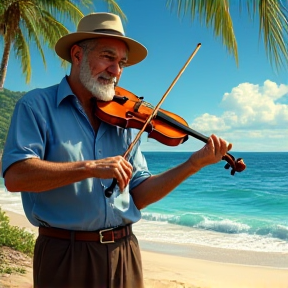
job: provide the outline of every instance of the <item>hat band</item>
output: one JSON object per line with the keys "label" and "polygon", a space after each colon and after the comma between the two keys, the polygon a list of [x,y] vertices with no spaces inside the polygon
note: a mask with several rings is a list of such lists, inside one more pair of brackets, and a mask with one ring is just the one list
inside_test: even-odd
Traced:
{"label": "hat band", "polygon": [[94,32],[106,34],[111,34],[121,36],[125,36],[125,35],[118,31],[110,29],[96,29],[92,31]]}

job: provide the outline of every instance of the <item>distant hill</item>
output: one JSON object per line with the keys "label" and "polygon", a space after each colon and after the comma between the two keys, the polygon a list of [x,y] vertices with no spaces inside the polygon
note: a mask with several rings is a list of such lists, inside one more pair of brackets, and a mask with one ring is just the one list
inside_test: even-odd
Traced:
{"label": "distant hill", "polygon": [[4,88],[4,90],[0,92],[0,156],[3,149],[4,145],[9,126],[12,114],[17,101],[27,92],[14,92]]}

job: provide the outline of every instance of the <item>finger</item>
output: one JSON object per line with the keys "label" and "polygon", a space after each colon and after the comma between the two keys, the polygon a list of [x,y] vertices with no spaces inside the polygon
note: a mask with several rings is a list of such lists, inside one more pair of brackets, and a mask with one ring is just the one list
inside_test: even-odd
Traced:
{"label": "finger", "polygon": [[210,137],[212,141],[214,154],[216,156],[220,153],[221,145],[220,140],[216,135],[212,134]]}
{"label": "finger", "polygon": [[231,150],[233,145],[231,144],[233,143],[230,143],[222,138],[219,138],[224,141],[223,145],[225,146],[227,151]]}
{"label": "finger", "polygon": [[227,151],[230,151],[232,149],[233,145],[232,143],[226,142],[228,143],[227,147]]}
{"label": "finger", "polygon": [[226,153],[232,148],[232,144],[231,144],[225,140],[221,138],[216,136],[217,135],[211,135],[211,139],[213,140],[214,149],[214,153],[216,161],[221,160]]}
{"label": "finger", "polygon": [[132,164],[128,161],[124,159],[123,165],[124,163],[123,167],[125,170],[125,171],[129,177],[130,179],[132,176],[133,168]]}
{"label": "finger", "polygon": [[132,176],[132,174],[133,168],[131,164],[122,157],[118,161],[116,169],[114,170],[115,176],[116,180],[117,178],[119,189],[120,187],[120,191],[123,191],[126,186],[127,186]]}
{"label": "finger", "polygon": [[113,157],[105,158],[88,162],[87,165],[91,174],[91,177],[101,178],[106,179],[111,178],[115,178],[117,181],[122,191],[124,188],[129,182],[132,176],[133,169],[132,165],[121,156],[117,156]]}
{"label": "finger", "polygon": [[221,138],[219,139],[220,141],[220,146],[221,144],[220,149],[220,153],[222,157],[227,153],[229,144],[227,141]]}
{"label": "finger", "polygon": [[[218,146],[219,148],[222,152],[223,153],[224,153],[222,149],[224,149],[226,154],[226,152],[231,150],[233,146],[232,143],[230,143],[222,138],[215,136],[217,135],[212,134],[211,137],[213,140],[215,149],[217,150]],[[218,143],[219,145],[219,146],[217,145]]]}

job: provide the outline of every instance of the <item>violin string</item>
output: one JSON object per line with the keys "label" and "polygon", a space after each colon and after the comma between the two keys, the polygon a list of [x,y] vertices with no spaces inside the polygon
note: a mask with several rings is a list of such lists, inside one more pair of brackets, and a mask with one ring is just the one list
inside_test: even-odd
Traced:
{"label": "violin string", "polygon": [[142,101],[142,104],[149,108],[154,109],[154,107],[151,103],[144,101]]}
{"label": "violin string", "polygon": [[201,47],[201,43],[198,43],[195,49],[186,62],[177,75],[172,82],[169,87],[153,110],[150,116],[148,117],[141,130],[139,131],[134,140],[129,146],[123,157],[126,158],[128,154],[129,154],[133,147],[138,141],[143,133],[150,122],[156,115],[161,105],[164,101],[171,90],[189,64],[196,54],[200,48]]}

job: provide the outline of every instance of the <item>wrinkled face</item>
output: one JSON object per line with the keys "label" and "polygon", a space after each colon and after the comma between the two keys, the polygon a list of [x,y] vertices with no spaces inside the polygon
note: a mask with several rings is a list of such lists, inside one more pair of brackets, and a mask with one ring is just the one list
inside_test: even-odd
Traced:
{"label": "wrinkled face", "polygon": [[125,43],[119,40],[110,38],[100,38],[88,42],[84,49],[84,54],[80,66],[80,72],[79,77],[82,84],[88,91],[99,100],[108,101],[112,100],[115,92],[113,87],[120,77],[123,69],[127,62],[127,47]]}

